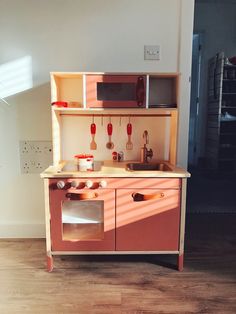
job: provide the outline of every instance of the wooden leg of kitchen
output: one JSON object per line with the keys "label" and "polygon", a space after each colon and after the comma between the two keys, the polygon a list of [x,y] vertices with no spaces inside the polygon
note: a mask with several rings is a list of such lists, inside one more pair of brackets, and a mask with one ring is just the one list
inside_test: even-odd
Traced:
{"label": "wooden leg of kitchen", "polygon": [[47,255],[47,270],[48,272],[52,272],[53,268],[53,259],[52,255]]}
{"label": "wooden leg of kitchen", "polygon": [[184,254],[183,253],[179,255],[178,256],[178,262],[177,263],[178,271],[183,271],[184,258]]}
{"label": "wooden leg of kitchen", "polygon": [[45,215],[46,233],[46,248],[47,254],[46,259],[47,271],[50,272],[53,270],[53,258],[51,252],[51,240],[50,221],[50,212],[49,193],[49,179],[45,179],[44,182],[45,203]]}

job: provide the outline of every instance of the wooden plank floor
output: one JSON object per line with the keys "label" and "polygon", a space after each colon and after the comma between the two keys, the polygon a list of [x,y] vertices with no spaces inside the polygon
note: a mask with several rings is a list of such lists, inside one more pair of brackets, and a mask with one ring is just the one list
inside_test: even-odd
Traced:
{"label": "wooden plank floor", "polygon": [[170,265],[176,261],[173,257],[157,256],[119,256],[59,257],[55,258],[55,270],[49,274],[45,270],[45,245],[44,240],[0,240],[0,314],[25,313],[37,314],[42,313],[46,314],[75,313],[79,314],[96,313],[106,314],[119,313],[204,313],[221,314],[236,313],[236,215],[192,215],[187,218],[185,269],[181,274]]}

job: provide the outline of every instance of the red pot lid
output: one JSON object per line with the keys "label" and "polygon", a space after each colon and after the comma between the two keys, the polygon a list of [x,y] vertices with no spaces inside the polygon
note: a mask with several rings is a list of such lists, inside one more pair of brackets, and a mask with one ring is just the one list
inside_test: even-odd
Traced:
{"label": "red pot lid", "polygon": [[60,101],[55,101],[57,102],[52,102],[52,106],[53,105],[60,107],[68,107],[68,102]]}

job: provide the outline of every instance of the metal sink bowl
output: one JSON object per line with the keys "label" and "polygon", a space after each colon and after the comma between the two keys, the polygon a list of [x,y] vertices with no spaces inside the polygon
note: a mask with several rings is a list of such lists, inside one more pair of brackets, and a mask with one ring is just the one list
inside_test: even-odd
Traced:
{"label": "metal sink bowl", "polygon": [[167,164],[163,163],[129,163],[125,166],[127,166],[127,170],[132,171],[172,171],[172,170]]}

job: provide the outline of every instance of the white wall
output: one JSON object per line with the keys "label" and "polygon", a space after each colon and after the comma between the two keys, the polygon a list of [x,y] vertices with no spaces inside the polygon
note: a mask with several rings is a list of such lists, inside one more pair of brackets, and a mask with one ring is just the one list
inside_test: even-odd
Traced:
{"label": "white wall", "polygon": [[204,158],[205,152],[205,142],[207,118],[207,101],[208,67],[208,60],[218,52],[224,51],[226,56],[236,56],[236,38],[235,34],[236,26],[236,0],[227,0],[223,1],[219,0],[198,0],[195,5],[194,26],[194,33],[201,33],[203,38],[202,57],[201,76],[199,118],[200,123],[199,130],[199,137],[200,149],[199,156]]}
{"label": "white wall", "polygon": [[[186,166],[187,160],[188,125],[189,103],[189,85],[193,12],[193,0],[97,0],[39,0],[0,0],[0,65],[25,56],[32,56],[33,88],[7,98],[10,106],[0,102],[0,141],[1,146],[0,161],[0,237],[32,237],[44,235],[44,212],[43,183],[37,174],[21,175],[19,167],[19,140],[51,140],[49,71],[124,71],[181,72],[180,113],[179,145],[178,160],[180,165]],[[161,44],[161,61],[144,61],[143,56],[144,44]]]}

